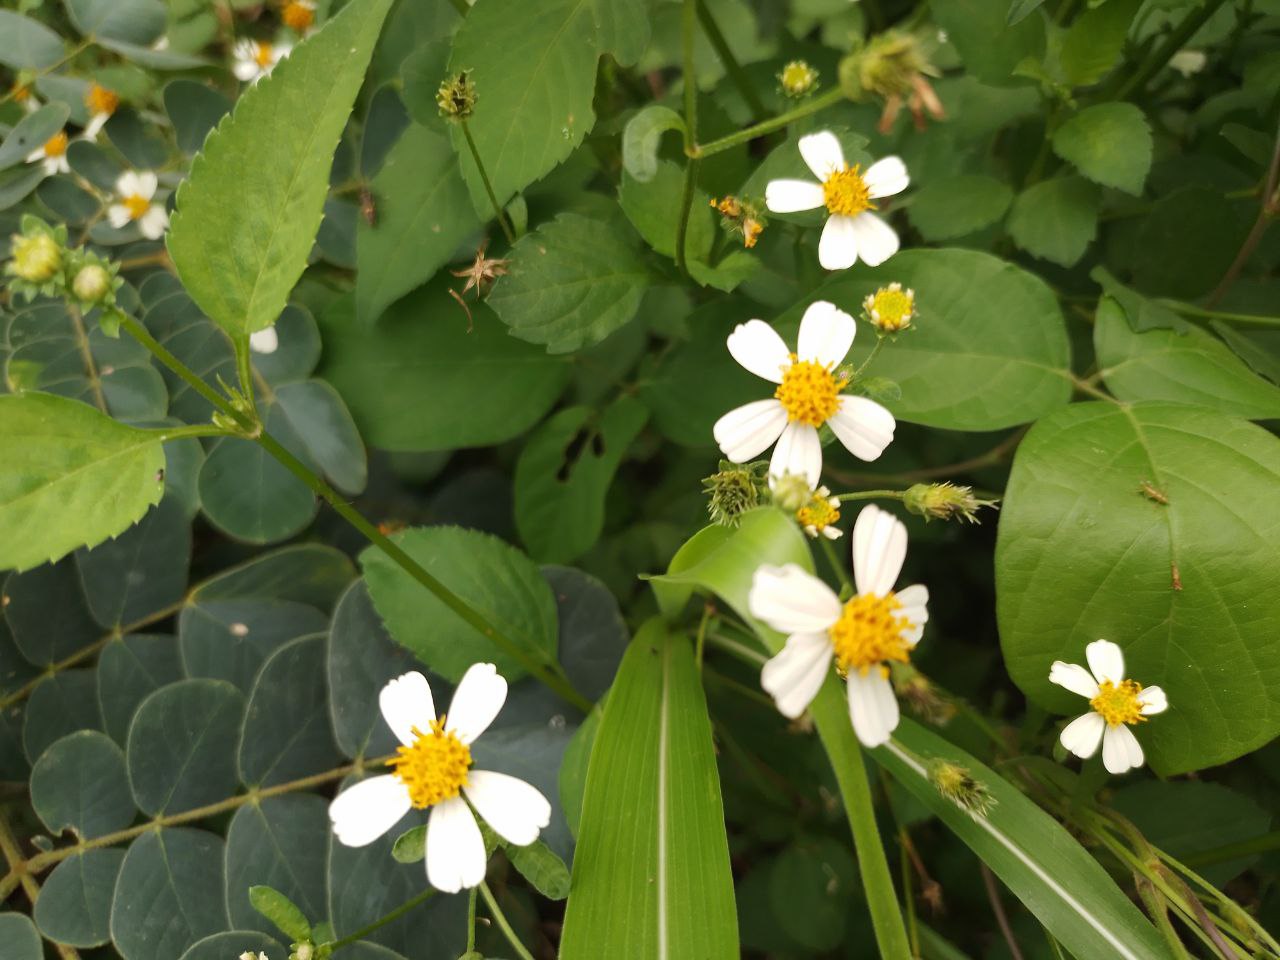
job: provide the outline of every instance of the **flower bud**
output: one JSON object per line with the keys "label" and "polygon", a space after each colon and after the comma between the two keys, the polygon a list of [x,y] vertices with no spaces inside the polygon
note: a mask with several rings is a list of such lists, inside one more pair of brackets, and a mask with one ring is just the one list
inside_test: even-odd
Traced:
{"label": "flower bud", "polygon": [[736,528],[742,514],[764,502],[765,481],[764,476],[765,464],[738,465],[721,460],[721,470],[703,480],[703,492],[709,495],[708,512],[713,523]]}
{"label": "flower bud", "polygon": [[53,278],[62,267],[62,248],[52,236],[44,232],[35,232],[27,234],[14,236],[12,247],[12,261],[8,271],[24,280],[38,285]]}
{"label": "flower bud", "polygon": [[783,92],[787,96],[793,98],[799,98],[813,92],[817,87],[819,74],[817,70],[803,60],[794,60],[787,63],[779,74],[778,79]]}
{"label": "flower bud", "polygon": [[446,78],[441,84],[437,93],[436,100],[441,116],[455,120],[466,120],[473,112],[477,99],[477,93],[470,76],[470,71],[462,71],[457,74]]}
{"label": "flower bud", "polygon": [[903,501],[907,510],[923,517],[928,521],[932,519],[962,519],[972,523],[979,523],[976,512],[981,507],[998,508],[998,501],[978,499],[973,494],[972,487],[945,482],[930,484],[915,484],[904,493]]}
{"label": "flower bud", "polygon": [[915,295],[912,289],[903,290],[902,285],[896,281],[869,294],[863,301],[864,318],[882,333],[897,333],[910,327],[915,315]]}
{"label": "flower bud", "polygon": [[84,303],[96,303],[102,300],[112,289],[112,278],[107,270],[96,264],[90,264],[83,267],[76,273],[72,285],[72,290],[75,296]]}
{"label": "flower bud", "polygon": [[289,960],[314,960],[316,951],[314,945],[309,941],[300,942],[292,944],[292,951],[289,956]]}
{"label": "flower bud", "polygon": [[934,759],[929,763],[927,772],[930,781],[940,794],[964,810],[974,819],[985,817],[997,802],[983,782],[974,779],[967,768],[941,759]]}
{"label": "flower bud", "polygon": [[787,473],[779,477],[769,479],[773,502],[782,509],[790,513],[796,513],[810,503],[813,497],[813,491],[805,476]]}

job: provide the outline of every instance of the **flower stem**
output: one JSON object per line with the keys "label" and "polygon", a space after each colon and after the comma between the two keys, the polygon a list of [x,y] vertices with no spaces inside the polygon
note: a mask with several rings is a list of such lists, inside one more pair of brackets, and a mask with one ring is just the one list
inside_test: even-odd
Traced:
{"label": "flower stem", "polygon": [[534,960],[533,956],[525,947],[515,933],[491,892],[486,883],[482,881],[479,886],[480,892],[495,922],[517,955],[522,960]]}
{"label": "flower stem", "polygon": [[468,902],[467,943],[466,953],[470,954],[475,951],[475,933],[477,889],[473,887],[469,893]]}
{"label": "flower stem", "polygon": [[853,375],[854,380],[859,379],[863,373],[871,364],[881,350],[885,340],[885,336],[878,336],[875,344],[872,349],[864,360],[856,369]]}
{"label": "flower stem", "polygon": [[692,203],[696,187],[696,172],[698,160],[690,158],[686,163],[680,213],[678,224],[676,242],[676,263],[681,272],[688,274],[686,244],[690,220]]}
{"label": "flower stem", "polygon": [[838,87],[830,90],[787,112],[706,144],[694,144],[685,148],[690,157],[701,158],[715,154],[782,128],[797,120],[807,117],[841,101],[845,97]]}
{"label": "flower stem", "polygon": [[856,491],[837,495],[836,499],[843,501],[854,501],[876,499],[882,498],[900,500],[904,499],[904,491],[880,489],[878,490]]}
{"label": "flower stem", "polygon": [[849,575],[836,553],[833,542],[826,537],[821,535],[817,538],[820,542],[823,552],[832,570],[843,586],[841,600],[846,599],[846,594],[851,597],[855,589]]}
{"label": "flower stem", "polygon": [[736,58],[706,4],[706,0],[695,0],[696,15],[704,33],[724,65],[729,76],[738,89],[749,108],[753,119],[758,122],[762,121],[768,112],[746,73]]}
{"label": "flower stem", "polygon": [[691,153],[696,142],[697,130],[697,90],[694,55],[698,0],[684,0],[682,11],[682,66],[684,117],[684,145],[687,156],[675,245],[675,261],[681,272],[688,275],[686,245],[693,198],[695,193],[697,164]]}
{"label": "flower stem", "polygon": [[380,928],[406,914],[435,895],[437,891],[433,888],[429,887],[423,892],[369,924],[355,932],[344,937],[321,945],[332,952],[361,940]]}
{"label": "flower stem", "polygon": [[483,163],[477,146],[471,134],[466,119],[459,119],[459,123],[475,163],[484,187],[493,207],[496,218],[509,244],[514,244],[516,239],[512,228],[507,221],[505,214],[497,198]]}
{"label": "flower stem", "polygon": [[1157,303],[1185,316],[1207,319],[1215,319],[1233,325],[1267,328],[1280,328],[1280,317],[1251,314],[1242,314],[1206,309],[1181,301],[1168,299],[1156,299]]}

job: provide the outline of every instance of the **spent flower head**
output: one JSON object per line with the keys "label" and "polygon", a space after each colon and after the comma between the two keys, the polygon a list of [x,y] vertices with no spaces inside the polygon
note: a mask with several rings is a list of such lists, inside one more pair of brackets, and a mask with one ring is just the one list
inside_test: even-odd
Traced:
{"label": "spent flower head", "polygon": [[929,780],[941,795],[963,809],[975,820],[986,816],[998,802],[984,782],[975,779],[966,767],[936,757],[927,766]]}
{"label": "spent flower head", "polygon": [[944,726],[954,719],[957,712],[955,704],[942,693],[930,680],[909,664],[895,664],[892,677],[895,690],[913,712],[927,722],[935,726]]}
{"label": "spent flower head", "polygon": [[818,87],[819,72],[804,60],[792,60],[786,64],[778,75],[778,80],[783,93],[788,97],[797,99],[813,92]]}
{"label": "spent flower head", "polygon": [[747,248],[753,248],[768,222],[763,214],[759,203],[732,195],[728,195],[721,199],[711,199],[710,206],[722,215],[721,226],[725,229],[742,237],[743,245]]}
{"label": "spent flower head", "polygon": [[440,115],[451,120],[466,120],[472,115],[478,98],[476,89],[471,77],[471,71],[465,70],[445,78],[438,89],[436,99]]}
{"label": "spent flower head", "polygon": [[767,463],[763,461],[740,465],[721,459],[719,471],[703,479],[703,492],[708,495],[708,512],[712,522],[723,526],[736,527],[743,513],[764,503],[767,495]]}
{"label": "spent flower head", "polygon": [[930,62],[924,43],[913,34],[897,30],[888,30],[873,37],[859,48],[851,52],[839,65],[839,79],[842,90],[850,99],[859,100],[869,94],[882,98],[885,104],[879,124],[880,131],[887,133],[892,127],[905,100],[911,111],[917,128],[923,129],[926,111],[935,121],[945,119],[945,111],[928,78],[940,75]]}
{"label": "spent flower head", "polygon": [[903,496],[904,505],[909,511],[925,518],[926,522],[932,519],[959,519],[978,524],[977,510],[983,507],[998,509],[998,499],[980,499],[974,496],[972,487],[944,482],[939,483],[918,483],[907,489]]}

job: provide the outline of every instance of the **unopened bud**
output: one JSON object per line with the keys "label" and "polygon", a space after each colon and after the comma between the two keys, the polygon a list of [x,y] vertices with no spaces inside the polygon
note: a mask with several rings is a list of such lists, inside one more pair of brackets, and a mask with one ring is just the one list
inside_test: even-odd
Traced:
{"label": "unopened bud", "polygon": [[289,960],[313,960],[316,952],[315,947],[310,941],[305,941],[292,944],[292,951],[289,956]]}
{"label": "unopened bud", "polygon": [[37,284],[43,283],[54,277],[62,266],[62,251],[60,246],[52,236],[43,232],[14,236],[12,247],[12,260],[9,271],[21,279]]}
{"label": "unopened bud", "polygon": [[813,491],[806,477],[802,475],[786,473],[779,477],[771,477],[770,484],[774,503],[782,509],[793,514],[800,510],[809,504],[813,496]]}
{"label": "unopened bud", "polygon": [[96,264],[90,264],[80,269],[75,275],[72,286],[72,290],[75,296],[81,301],[88,304],[96,303],[102,300],[112,289],[111,276],[107,270]]}
{"label": "unopened bud", "polygon": [[441,116],[449,119],[464,120],[471,116],[477,100],[477,93],[470,76],[470,71],[463,71],[444,80],[438,90],[436,100]]}
{"label": "unopened bud", "polygon": [[985,817],[997,802],[983,782],[973,778],[967,768],[941,759],[933,759],[928,766],[928,776],[930,781],[942,796],[954,803],[975,819]]}
{"label": "unopened bud", "polygon": [[713,523],[736,528],[742,514],[764,502],[765,480],[763,475],[768,465],[760,464],[737,465],[727,461],[721,461],[719,472],[703,479],[703,490],[709,497],[707,510]]}
{"label": "unopened bud", "polygon": [[787,63],[779,74],[778,79],[783,92],[787,97],[798,98],[810,93],[817,88],[819,75],[818,71],[806,62],[802,60],[794,60]]}
{"label": "unopened bud", "polygon": [[998,508],[998,501],[975,498],[971,487],[944,482],[929,484],[915,484],[904,493],[903,501],[907,510],[923,517],[928,521],[932,519],[962,519],[972,523],[979,523],[975,512],[982,507]]}
{"label": "unopened bud", "polygon": [[905,290],[899,282],[892,282],[886,286],[878,288],[873,294],[869,294],[863,301],[864,318],[882,333],[897,333],[910,327],[916,315],[914,290],[909,288]]}

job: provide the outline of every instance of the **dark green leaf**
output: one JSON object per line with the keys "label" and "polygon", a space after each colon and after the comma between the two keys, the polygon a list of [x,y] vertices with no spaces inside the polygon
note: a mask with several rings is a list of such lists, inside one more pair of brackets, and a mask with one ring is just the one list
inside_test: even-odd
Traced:
{"label": "dark green leaf", "polygon": [[43,565],[25,573],[11,575],[5,580],[3,595],[4,615],[18,650],[28,662],[41,666],[49,666],[79,652],[99,640],[103,633],[88,608],[79,575],[73,560],[67,559],[56,564]]}
{"label": "dark green leaf", "polygon": [[602,698],[612,681],[630,638],[629,631],[614,596],[599,580],[574,568],[548,565],[541,568],[541,573],[553,590],[557,604],[559,628],[559,656],[571,684],[589,700],[597,701]]}
{"label": "dark green leaf", "polygon": [[263,664],[274,651],[295,638],[324,631],[327,627],[327,617],[314,607],[291,600],[248,597],[241,599],[208,599],[197,594],[179,617],[179,638],[183,665],[187,675],[228,681],[247,694]]}
{"label": "dark green leaf", "polygon": [[59,36],[43,24],[9,10],[0,10],[0,63],[15,70],[27,69],[40,70],[50,68],[63,57],[64,44]]}
{"label": "dark green leaf", "polygon": [[[96,849],[73,855],[57,865],[43,881],[39,899],[33,909],[33,917],[44,936],[61,944],[79,948],[97,947],[107,943],[110,938],[109,919],[117,879],[126,851],[118,849]],[[4,933],[0,933],[0,942],[11,943]]]}
{"label": "dark green leaf", "polygon": [[73,24],[84,36],[104,40],[111,40],[134,44],[147,45],[154,41],[164,29],[167,18],[165,6],[160,0],[64,0]]}
{"label": "dark green leaf", "polygon": [[1043,16],[1029,16],[1019,19],[1011,18],[1009,0],[953,0],[940,6],[934,13],[938,26],[945,30],[949,43],[953,44],[970,72],[979,80],[993,84],[1009,83],[1017,66],[1027,58],[1039,59],[1045,51],[1045,29]]}
{"label": "dark green leaf", "polygon": [[[229,915],[234,926],[275,934],[273,924],[295,941],[305,938],[309,918],[322,918],[327,910],[325,899],[326,838],[330,830],[326,799],[306,793],[273,797],[239,808],[227,832],[226,865],[226,886]],[[271,916],[255,896],[258,884],[264,884],[296,905],[302,917]]]}
{"label": "dark green leaf", "polygon": [[282,548],[259,555],[247,562],[224,571],[197,586],[192,593],[192,599],[197,602],[220,600],[282,600],[310,606],[325,611],[331,610],[356,575],[352,561],[335,547],[317,543],[307,543]]}
{"label": "dark green leaf", "polygon": [[1016,197],[1010,212],[1007,225],[1010,236],[1019,247],[1036,256],[1064,266],[1070,266],[1079,260],[1097,233],[1099,194],[1098,188],[1079,177],[1067,176],[1034,184]]}
{"label": "dark green leaf", "polygon": [[188,154],[195,154],[201,149],[208,135],[231,109],[231,101],[218,91],[202,83],[184,79],[177,79],[164,86],[163,97],[166,111],[174,128],[175,139],[180,150]]}
{"label": "dark green leaf", "polygon": [[290,953],[289,949],[270,937],[258,931],[246,930],[235,930],[216,933],[198,940],[182,954],[179,960],[225,960],[237,957],[244,952],[248,952],[257,957],[258,953],[265,953],[269,960],[285,960]]}
{"label": "dark green leaf", "polygon": [[[19,913],[0,913],[0,942],[5,942],[7,950],[11,951],[12,960],[42,960],[43,954],[40,936],[30,919]],[[4,10],[0,14],[9,15]],[[0,24],[5,24],[4,20],[0,19]]]}
{"label": "dark green leaf", "polygon": [[52,137],[63,129],[68,117],[69,110],[64,104],[50,103],[25,116],[8,131],[0,145],[0,171],[26,160],[29,154],[40,148]]}
{"label": "dark green leaf", "polygon": [[57,740],[78,731],[98,729],[102,726],[100,712],[96,701],[94,671],[87,669],[62,670],[43,680],[32,692],[23,715],[22,737],[23,749],[28,760],[33,763]]}
{"label": "dark green leaf", "polygon": [[104,647],[99,657],[97,672],[98,700],[101,707],[104,728],[114,741],[123,746],[127,741],[129,725],[139,704],[152,692],[183,677],[177,638],[170,635],[131,635],[113,639]]}
{"label": "dark green leaf", "polygon": [[136,813],[126,771],[124,753],[107,735],[91,730],[82,730],[59,739],[41,754],[33,766],[30,785],[32,806],[46,827],[55,835],[70,829],[78,838],[89,839],[122,829],[132,823]]}
{"label": "dark green leaf", "polygon": [[1140,0],[1108,0],[1108,2],[1092,6],[1077,16],[1066,33],[1060,54],[1060,64],[1068,82],[1074,86],[1084,86],[1095,83],[1117,66],[1122,60],[1121,55],[1131,22],[1140,5]]}
{"label": "dark green leaf", "polygon": [[939,241],[963,236],[999,221],[1004,215],[1012,200],[1012,191],[1006,183],[989,176],[968,174],[961,175],[926,182],[914,195],[907,218],[926,240]]}
{"label": "dark green leaf", "polygon": [[567,898],[570,888],[570,873],[563,860],[542,841],[537,841],[526,846],[505,845],[505,851],[513,866],[541,894],[551,900],[563,900]]}

